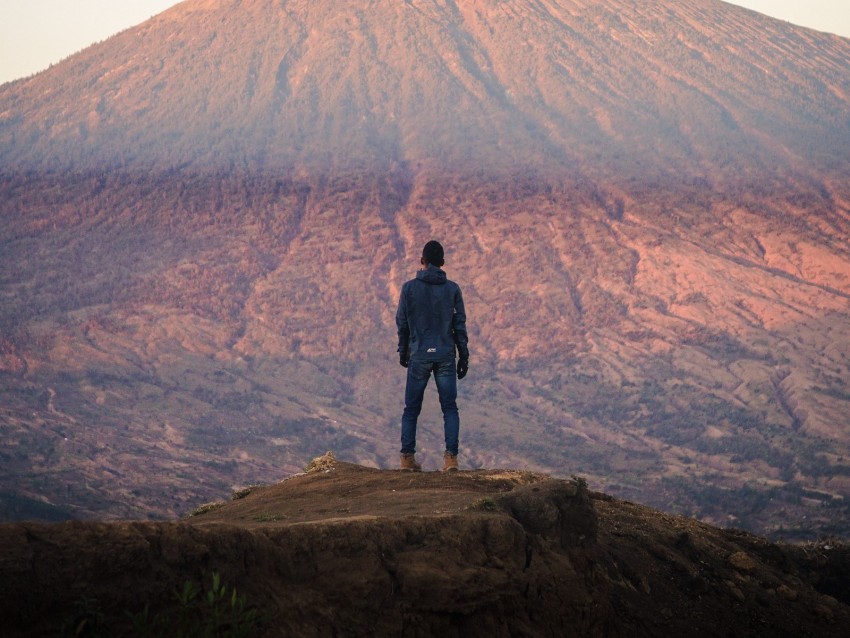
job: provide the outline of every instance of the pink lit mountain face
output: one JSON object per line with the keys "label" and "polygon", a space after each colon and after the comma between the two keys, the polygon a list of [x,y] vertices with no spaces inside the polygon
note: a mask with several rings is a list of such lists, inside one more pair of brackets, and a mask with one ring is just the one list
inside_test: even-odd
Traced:
{"label": "pink lit mountain face", "polygon": [[[794,537],[823,533],[849,519],[841,498],[850,496],[848,361],[850,41],[781,23],[721,2],[349,2],[189,1],[30,78],[0,87],[0,323],[4,443],[0,490],[5,516],[172,517],[237,485],[277,480],[327,448],[356,463],[395,465],[404,373],[395,362],[394,310],[400,285],[414,274],[422,244],[436,236],[447,248],[447,271],[464,289],[471,329],[471,375],[461,383],[462,465],[528,467],[561,475],[582,474],[596,488],[716,522]],[[429,394],[420,435],[420,455],[435,466],[442,452],[439,409]]]}

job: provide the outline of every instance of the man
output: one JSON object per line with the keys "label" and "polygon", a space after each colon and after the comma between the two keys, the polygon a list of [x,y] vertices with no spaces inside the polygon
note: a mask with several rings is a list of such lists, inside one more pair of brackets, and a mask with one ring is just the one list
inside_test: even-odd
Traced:
{"label": "man", "polygon": [[[456,401],[458,380],[467,374],[469,357],[465,310],[460,288],[456,283],[449,281],[441,268],[444,264],[444,251],[441,243],[431,240],[424,246],[421,259],[422,270],[418,271],[416,278],[405,283],[401,292],[396,318],[400,364],[407,369],[404,411],[401,426],[401,470],[420,471],[422,467],[415,461],[415,444],[417,420],[421,410],[425,390],[432,372],[438,389],[444,424],[445,448],[443,471],[458,471],[459,416]],[[455,365],[455,352],[459,356]]]}

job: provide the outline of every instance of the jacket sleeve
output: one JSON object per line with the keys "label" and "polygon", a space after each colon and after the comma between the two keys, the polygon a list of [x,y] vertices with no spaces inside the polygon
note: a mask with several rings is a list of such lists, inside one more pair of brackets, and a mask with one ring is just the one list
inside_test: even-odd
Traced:
{"label": "jacket sleeve", "polygon": [[466,324],[466,317],[465,308],[460,288],[457,286],[454,302],[454,312],[452,320],[452,328],[454,341],[456,346],[459,358],[464,359],[469,359],[468,338]]}
{"label": "jacket sleeve", "polygon": [[398,337],[398,345],[397,352],[402,353],[409,353],[409,348],[410,330],[409,328],[405,295],[405,289],[403,286],[400,296],[396,316],[396,321]]}

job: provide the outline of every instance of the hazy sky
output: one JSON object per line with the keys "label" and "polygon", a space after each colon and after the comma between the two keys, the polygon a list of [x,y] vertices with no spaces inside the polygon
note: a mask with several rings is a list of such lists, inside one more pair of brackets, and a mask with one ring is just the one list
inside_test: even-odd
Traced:
{"label": "hazy sky", "polygon": [[38,71],[120,31],[140,23],[176,4],[178,0],[0,0],[0,83],[27,76]]}
{"label": "hazy sky", "polygon": [[[91,44],[141,22],[177,3],[175,0],[0,0],[0,83],[27,76],[44,69]],[[850,0],[735,0],[733,3],[797,24],[850,37]]]}

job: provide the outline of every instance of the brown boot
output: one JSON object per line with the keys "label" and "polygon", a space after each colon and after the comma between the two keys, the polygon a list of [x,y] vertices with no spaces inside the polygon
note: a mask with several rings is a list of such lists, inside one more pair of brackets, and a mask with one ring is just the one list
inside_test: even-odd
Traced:
{"label": "brown boot", "polygon": [[421,465],[416,462],[414,453],[406,454],[408,453],[402,453],[400,460],[400,469],[407,471],[421,471]]}
{"label": "brown boot", "polygon": [[459,470],[457,459],[457,455],[453,455],[448,452],[445,452],[444,457],[444,463],[443,472],[447,472],[451,471],[455,472]]}

